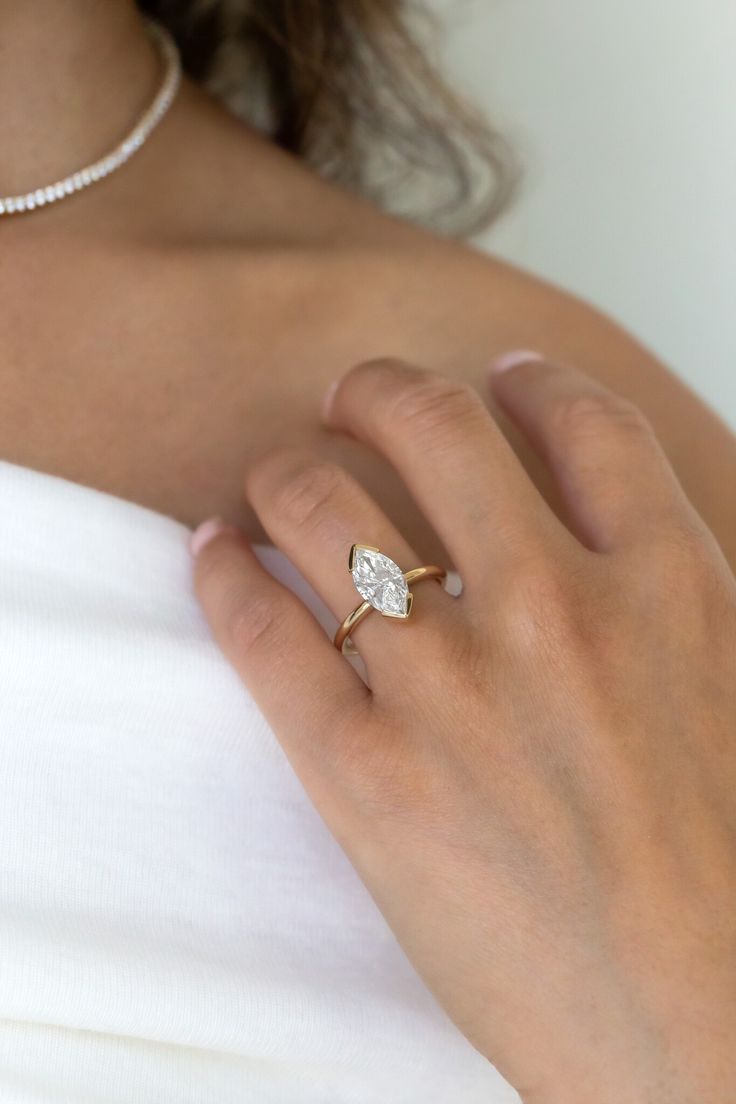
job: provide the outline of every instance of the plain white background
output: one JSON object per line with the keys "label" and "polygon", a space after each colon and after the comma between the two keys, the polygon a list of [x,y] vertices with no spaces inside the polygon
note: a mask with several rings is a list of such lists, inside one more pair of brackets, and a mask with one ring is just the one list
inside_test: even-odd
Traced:
{"label": "plain white background", "polygon": [[513,210],[481,239],[489,249],[581,295],[613,315],[660,355],[736,427],[736,4],[729,0],[434,0],[445,21],[449,73],[486,108],[518,148],[526,168],[523,190]]}

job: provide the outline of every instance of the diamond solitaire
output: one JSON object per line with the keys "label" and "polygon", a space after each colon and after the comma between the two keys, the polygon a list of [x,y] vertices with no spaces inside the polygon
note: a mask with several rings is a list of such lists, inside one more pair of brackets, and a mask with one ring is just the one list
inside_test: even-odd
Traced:
{"label": "diamond solitaire", "polygon": [[345,655],[358,655],[349,635],[374,608],[384,616],[404,621],[408,619],[412,609],[414,596],[410,588],[411,584],[426,578],[432,578],[441,584],[447,575],[444,569],[434,565],[419,566],[405,572],[392,560],[376,548],[361,544],[353,544],[350,549],[348,564],[355,586],[363,600],[343,621],[335,633],[334,646]]}
{"label": "diamond solitaire", "polygon": [[349,566],[355,586],[362,598],[371,604],[371,606],[386,616],[406,619],[411,611],[412,597],[403,573],[396,563],[377,549],[362,545],[354,544],[350,551]]}

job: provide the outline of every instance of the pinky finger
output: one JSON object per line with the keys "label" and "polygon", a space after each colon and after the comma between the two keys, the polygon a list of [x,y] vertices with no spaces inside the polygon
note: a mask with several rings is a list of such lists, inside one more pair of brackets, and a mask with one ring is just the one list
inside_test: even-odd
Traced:
{"label": "pinky finger", "polygon": [[335,745],[351,716],[371,699],[370,692],[353,667],[342,657],[315,618],[295,594],[273,577],[260,563],[243,534],[234,527],[211,521],[198,528],[190,545],[195,556],[194,575],[196,592],[217,644],[229,660],[268,721],[303,782],[315,766],[321,773],[336,751]]}

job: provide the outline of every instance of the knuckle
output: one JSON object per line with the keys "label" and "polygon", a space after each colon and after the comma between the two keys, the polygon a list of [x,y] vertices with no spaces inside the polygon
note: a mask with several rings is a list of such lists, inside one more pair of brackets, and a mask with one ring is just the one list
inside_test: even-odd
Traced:
{"label": "knuckle", "polygon": [[257,651],[268,651],[280,646],[279,642],[282,635],[282,620],[274,602],[267,598],[248,599],[242,594],[232,598],[229,604],[224,627],[226,646],[236,657],[247,658]]}
{"label": "knuckle", "polygon": [[576,642],[582,642],[585,637],[585,624],[588,602],[574,567],[567,563],[564,573],[541,554],[531,558],[518,569],[506,588],[502,604],[502,612],[507,640],[515,653],[538,655],[542,652],[552,658],[569,651]]}
{"label": "knuckle", "polygon": [[292,465],[276,479],[271,489],[268,511],[271,515],[289,526],[307,530],[313,528],[326,513],[333,512],[335,502],[341,498],[346,488],[347,477],[345,472],[338,466],[317,461],[308,461],[296,467]]}
{"label": "knuckle", "polygon": [[706,600],[713,594],[719,594],[723,591],[724,575],[722,558],[717,554],[707,534],[697,526],[683,523],[668,528],[667,532],[647,547],[644,561],[639,574],[647,591],[667,600],[675,597],[679,602],[691,601],[695,598]]}
{"label": "knuckle", "polygon": [[463,624],[455,630],[443,634],[440,660],[443,668],[447,672],[450,685],[459,689],[467,707],[474,701],[486,701],[492,690],[492,643],[486,635],[475,631],[469,625]]}
{"label": "knuckle", "polygon": [[391,399],[389,417],[391,423],[412,433],[433,437],[449,429],[464,428],[480,416],[482,403],[476,392],[468,385],[427,372],[410,381],[401,382]]}
{"label": "knuckle", "polygon": [[649,425],[644,415],[635,404],[610,392],[602,390],[577,394],[557,400],[553,405],[551,416],[552,425],[562,439],[592,441],[612,431],[641,435],[649,432]]}

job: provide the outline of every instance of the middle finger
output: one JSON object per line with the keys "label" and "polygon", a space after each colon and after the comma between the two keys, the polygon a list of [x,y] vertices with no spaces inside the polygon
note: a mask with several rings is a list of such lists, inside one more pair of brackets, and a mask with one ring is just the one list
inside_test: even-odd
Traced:
{"label": "middle finger", "polygon": [[569,535],[531,480],[477,392],[470,387],[433,372],[390,358],[357,365],[341,379],[329,399],[325,417],[330,428],[346,430],[358,439],[377,448],[391,462],[449,552],[469,594],[473,593],[478,581],[485,592],[488,577],[500,578],[512,562],[539,548],[551,549],[563,542],[569,543]]}

